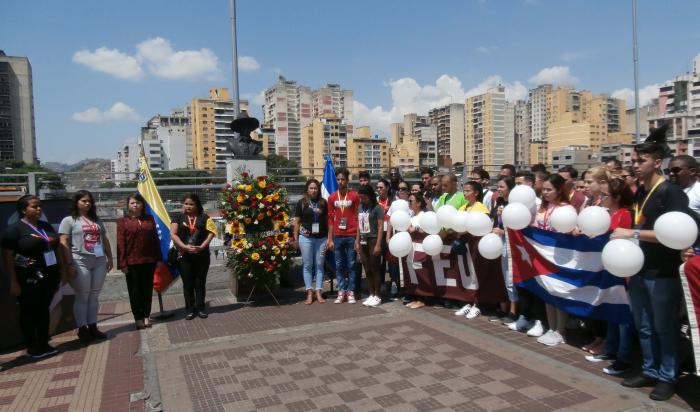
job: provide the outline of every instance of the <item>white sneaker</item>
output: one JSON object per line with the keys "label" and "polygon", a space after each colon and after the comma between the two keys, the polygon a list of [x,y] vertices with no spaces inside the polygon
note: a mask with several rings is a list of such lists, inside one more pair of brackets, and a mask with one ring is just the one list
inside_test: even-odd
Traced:
{"label": "white sneaker", "polygon": [[347,302],[351,304],[355,304],[356,302],[355,296],[353,291],[348,291],[346,297],[347,295]]}
{"label": "white sneaker", "polygon": [[554,338],[554,331],[550,329],[543,335],[538,338],[537,337],[537,342],[549,346],[549,344]]}
{"label": "white sneaker", "polygon": [[517,320],[506,325],[510,330],[517,331],[525,329],[524,325],[528,323],[524,316],[522,315],[521,314]]}
{"label": "white sneaker", "polygon": [[373,301],[374,295],[370,295],[369,297],[365,299],[362,303],[362,305],[366,306],[370,306],[370,303]]}
{"label": "white sneaker", "polygon": [[543,335],[544,331],[542,323],[540,320],[536,320],[531,328],[527,330],[527,335],[533,337],[540,337]]}
{"label": "white sneaker", "polygon": [[480,316],[481,313],[479,308],[475,305],[473,305],[466,314],[465,317],[468,319],[473,319],[479,316]]}
{"label": "white sneaker", "polygon": [[521,316],[516,323],[516,330],[518,331],[522,331],[524,332],[529,330],[534,324],[534,322],[530,321],[528,321],[525,317],[521,315]]}
{"label": "white sneaker", "polygon": [[376,307],[380,305],[381,305],[382,301],[380,297],[378,296],[374,296],[372,300],[367,306],[372,307]]}
{"label": "white sneaker", "polygon": [[559,332],[555,331],[552,335],[551,340],[544,344],[550,346],[554,346],[565,343],[565,341],[563,337]]}
{"label": "white sneaker", "polygon": [[467,304],[462,307],[462,308],[455,312],[453,313],[457,316],[464,316],[468,313],[472,306],[471,304]]}

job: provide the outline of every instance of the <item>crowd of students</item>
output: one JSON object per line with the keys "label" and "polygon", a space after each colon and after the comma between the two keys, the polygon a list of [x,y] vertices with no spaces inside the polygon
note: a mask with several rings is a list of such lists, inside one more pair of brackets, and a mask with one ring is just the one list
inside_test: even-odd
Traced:
{"label": "crowd of students", "polygon": [[[73,195],[69,214],[61,222],[57,231],[43,217],[40,199],[33,195],[24,195],[16,201],[17,220],[6,229],[0,241],[4,268],[9,277],[11,294],[17,298],[19,305],[19,322],[29,357],[37,359],[56,354],[57,350],[49,344],[50,304],[60,284],[69,283],[75,293],[73,312],[79,340],[86,343],[109,338],[97,326],[99,296],[107,274],[115,264],[105,225],[99,217],[93,196],[89,191],[81,190]],[[164,265],[156,222],[146,211],[146,201],[136,192],[126,199],[127,209],[125,215],[117,220],[116,266],[125,274],[131,308],[137,330],[151,326],[150,318],[154,277],[157,265]],[[171,237],[175,245],[176,264],[182,277],[187,319],[208,317],[204,306],[206,277],[209,266],[209,243],[213,237],[212,226],[196,193],[183,198],[183,211],[174,215],[170,224]]]}
{"label": "crowd of students", "polygon": [[[335,251],[335,266],[338,295],[334,303],[356,303],[359,299],[359,281],[362,269],[355,264],[358,255],[367,279],[368,295],[361,303],[374,308],[382,303],[382,287],[387,284],[385,298],[395,298],[400,285],[398,261],[388,251],[387,245],[394,233],[390,221],[393,202],[400,198],[408,201],[411,217],[410,233],[420,232],[420,214],[449,204],[457,209],[488,214],[493,223],[493,233],[506,237],[501,215],[508,202],[510,192],[517,185],[530,185],[538,195],[532,211],[532,227],[555,232],[549,218],[558,207],[571,205],[579,212],[590,206],[603,206],[611,215],[610,238],[636,239],[645,255],[644,268],[628,282],[629,303],[634,319],[634,324],[619,324],[592,319],[573,319],[564,311],[546,303],[530,291],[513,284],[511,269],[507,264],[509,250],[505,241],[503,255],[498,261],[488,260],[478,254],[478,237],[445,229],[440,232],[444,244],[452,246],[452,253],[470,253],[477,272],[487,272],[490,285],[480,284],[480,288],[495,287],[502,291],[498,302],[460,302],[455,315],[473,319],[480,316],[484,305],[495,303],[498,309],[488,320],[502,323],[511,330],[525,333],[544,345],[555,346],[566,342],[567,329],[584,325],[593,339],[582,347],[589,362],[609,362],[602,370],[607,374],[626,377],[621,384],[628,387],[655,386],[649,397],[656,400],[666,400],[672,396],[679,372],[679,344],[683,309],[679,269],[683,259],[693,255],[692,249],[679,253],[657,242],[653,229],[656,219],[668,211],[680,211],[695,216],[700,210],[700,187],[697,162],[692,156],[682,155],[673,157],[667,167],[663,167],[669,156],[662,129],[634,148],[631,167],[623,168],[619,161],[611,160],[587,170],[580,176],[573,166],[564,166],[551,174],[543,164],[533,165],[530,170],[518,170],[512,165],[504,165],[495,180],[481,167],[474,168],[469,176],[462,176],[462,186],[455,174],[436,175],[431,169],[422,169],[419,182],[403,181],[397,169],[392,169],[388,180],[380,179],[373,188],[369,173],[360,172],[358,191],[348,188],[350,176],[346,169],[336,170],[338,190],[325,201],[321,196],[319,183],[314,179],[306,183],[307,191],[297,206],[296,237],[301,247],[305,283],[308,290],[306,304],[312,304],[314,295],[322,304],[323,257],[328,250]],[[403,300],[411,309],[434,303],[455,307],[455,302],[406,295]],[[634,369],[633,349],[636,345],[641,349],[641,373],[630,376]],[[316,289],[311,283],[315,265]],[[390,274],[389,284],[385,283],[387,269]],[[577,228],[572,234],[581,235]]]}

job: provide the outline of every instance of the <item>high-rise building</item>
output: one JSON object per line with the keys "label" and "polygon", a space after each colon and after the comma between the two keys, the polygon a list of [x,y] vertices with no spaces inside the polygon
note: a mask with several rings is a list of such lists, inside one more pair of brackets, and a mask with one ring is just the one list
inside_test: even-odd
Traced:
{"label": "high-rise building", "polygon": [[[465,117],[466,157],[465,166],[469,169],[475,166],[482,166],[488,168],[497,167],[506,163],[514,163],[515,150],[514,143],[514,109],[512,105],[508,104],[505,99],[505,87],[500,86],[488,89],[486,93],[467,98],[465,102]],[[512,108],[513,114],[506,115],[508,106]]]}
{"label": "high-rise building", "polygon": [[318,118],[313,119],[312,124],[304,127],[301,132],[301,149],[304,154],[301,160],[302,175],[314,176],[321,177],[325,164],[324,154],[329,154],[335,167],[348,167],[348,135],[346,125],[343,119],[338,118],[333,114],[325,114]]}
{"label": "high-rise building", "polygon": [[362,170],[366,170],[373,175],[380,175],[389,168],[390,159],[389,144],[386,140],[381,138],[377,135],[372,135],[369,127],[364,126],[356,129],[354,137],[348,137],[348,168],[353,172]]}
{"label": "high-rise building", "polygon": [[[235,117],[234,105],[227,88],[212,88],[209,92],[209,98],[193,98],[188,109],[188,114],[190,118],[192,131],[192,153],[194,168],[199,169],[223,169],[227,160],[232,159],[233,155],[228,148],[228,141],[235,136],[229,126]],[[247,100],[240,100],[241,111],[248,111],[248,104]]]}
{"label": "high-rise building", "polygon": [[22,57],[8,56],[0,49],[0,160],[9,160],[22,161],[29,165],[37,162],[35,127],[34,113],[32,69],[28,58]]}
{"label": "high-rise building", "polygon": [[313,118],[320,117],[325,114],[333,114],[337,117],[345,120],[347,125],[351,125],[353,120],[353,92],[350,90],[343,90],[339,84],[327,84],[312,92]]}
{"label": "high-rise building", "polygon": [[[647,105],[640,107],[640,140],[643,141],[648,136],[649,118],[658,116],[658,98],[655,98]],[[625,111],[625,128],[623,132],[634,136],[636,132],[636,110],[632,108]]]}
{"label": "high-rise building", "polygon": [[390,130],[391,132],[391,146],[390,153],[391,157],[390,164],[391,167],[398,167],[402,172],[415,171],[419,166],[419,151],[418,142],[414,136],[406,134],[406,128],[413,130],[413,123],[417,117],[415,114],[406,114],[404,117],[404,122],[391,124]]}
{"label": "high-rise building", "polygon": [[519,100],[515,102],[514,109],[514,128],[515,164],[518,167],[525,167],[530,165],[530,117],[528,108],[529,106],[526,101]]}
{"label": "high-rise building", "polygon": [[464,113],[464,104],[453,103],[430,110],[428,114],[429,122],[437,127],[437,144],[438,164],[441,166],[450,166],[455,163],[463,163],[465,159]]}
{"label": "high-rise building", "polygon": [[547,105],[548,97],[552,92],[553,86],[546,83],[528,91],[528,104],[530,139],[530,159],[531,163],[543,163],[547,162]]}
{"label": "high-rise building", "polygon": [[159,167],[162,170],[170,170],[188,168],[194,168],[192,153],[192,129],[190,126],[190,120],[183,110],[173,110],[169,116],[163,116],[159,115],[152,117],[141,131],[141,139],[144,141],[156,141],[160,144],[161,156],[161,161]]}

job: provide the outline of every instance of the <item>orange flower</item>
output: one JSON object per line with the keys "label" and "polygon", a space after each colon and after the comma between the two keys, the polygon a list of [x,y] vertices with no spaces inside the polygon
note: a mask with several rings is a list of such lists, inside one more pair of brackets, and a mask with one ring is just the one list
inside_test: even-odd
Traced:
{"label": "orange flower", "polygon": [[258,187],[262,189],[266,187],[266,181],[264,180],[262,180],[258,182]]}
{"label": "orange flower", "polygon": [[274,197],[272,198],[276,201],[279,200],[279,196],[280,197],[278,192],[275,192],[272,197]]}
{"label": "orange flower", "polygon": [[246,224],[250,224],[252,221],[253,220],[249,217],[247,217],[244,219],[244,223]]}
{"label": "orange flower", "polygon": [[257,219],[258,221],[262,221],[264,219],[265,215],[261,213],[257,215]]}

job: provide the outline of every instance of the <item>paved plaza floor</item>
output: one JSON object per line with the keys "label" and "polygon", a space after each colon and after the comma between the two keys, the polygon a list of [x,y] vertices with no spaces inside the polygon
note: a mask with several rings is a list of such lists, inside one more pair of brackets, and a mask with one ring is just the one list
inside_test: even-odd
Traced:
{"label": "paved plaza floor", "polygon": [[[620,379],[606,376],[599,370],[604,365],[585,362],[583,352],[574,346],[544,347],[522,333],[512,332],[481,317],[470,321],[452,314],[452,310],[429,307],[412,311],[397,301],[374,308],[345,304],[304,305],[295,301],[247,306],[235,302],[226,290],[209,293],[210,318],[186,321],[181,310],[168,320],[142,332],[134,330],[127,301],[104,302],[100,310],[101,327],[110,334],[107,341],[86,346],[76,343],[74,331],[54,337],[52,343],[62,351],[58,356],[30,363],[18,351],[0,354],[0,411],[316,411],[556,411],[688,410],[700,406],[700,380],[694,377],[682,378],[680,394],[663,404],[648,399],[649,389],[632,390],[619,386]],[[182,298],[172,295],[165,298],[166,308],[181,308]]]}

